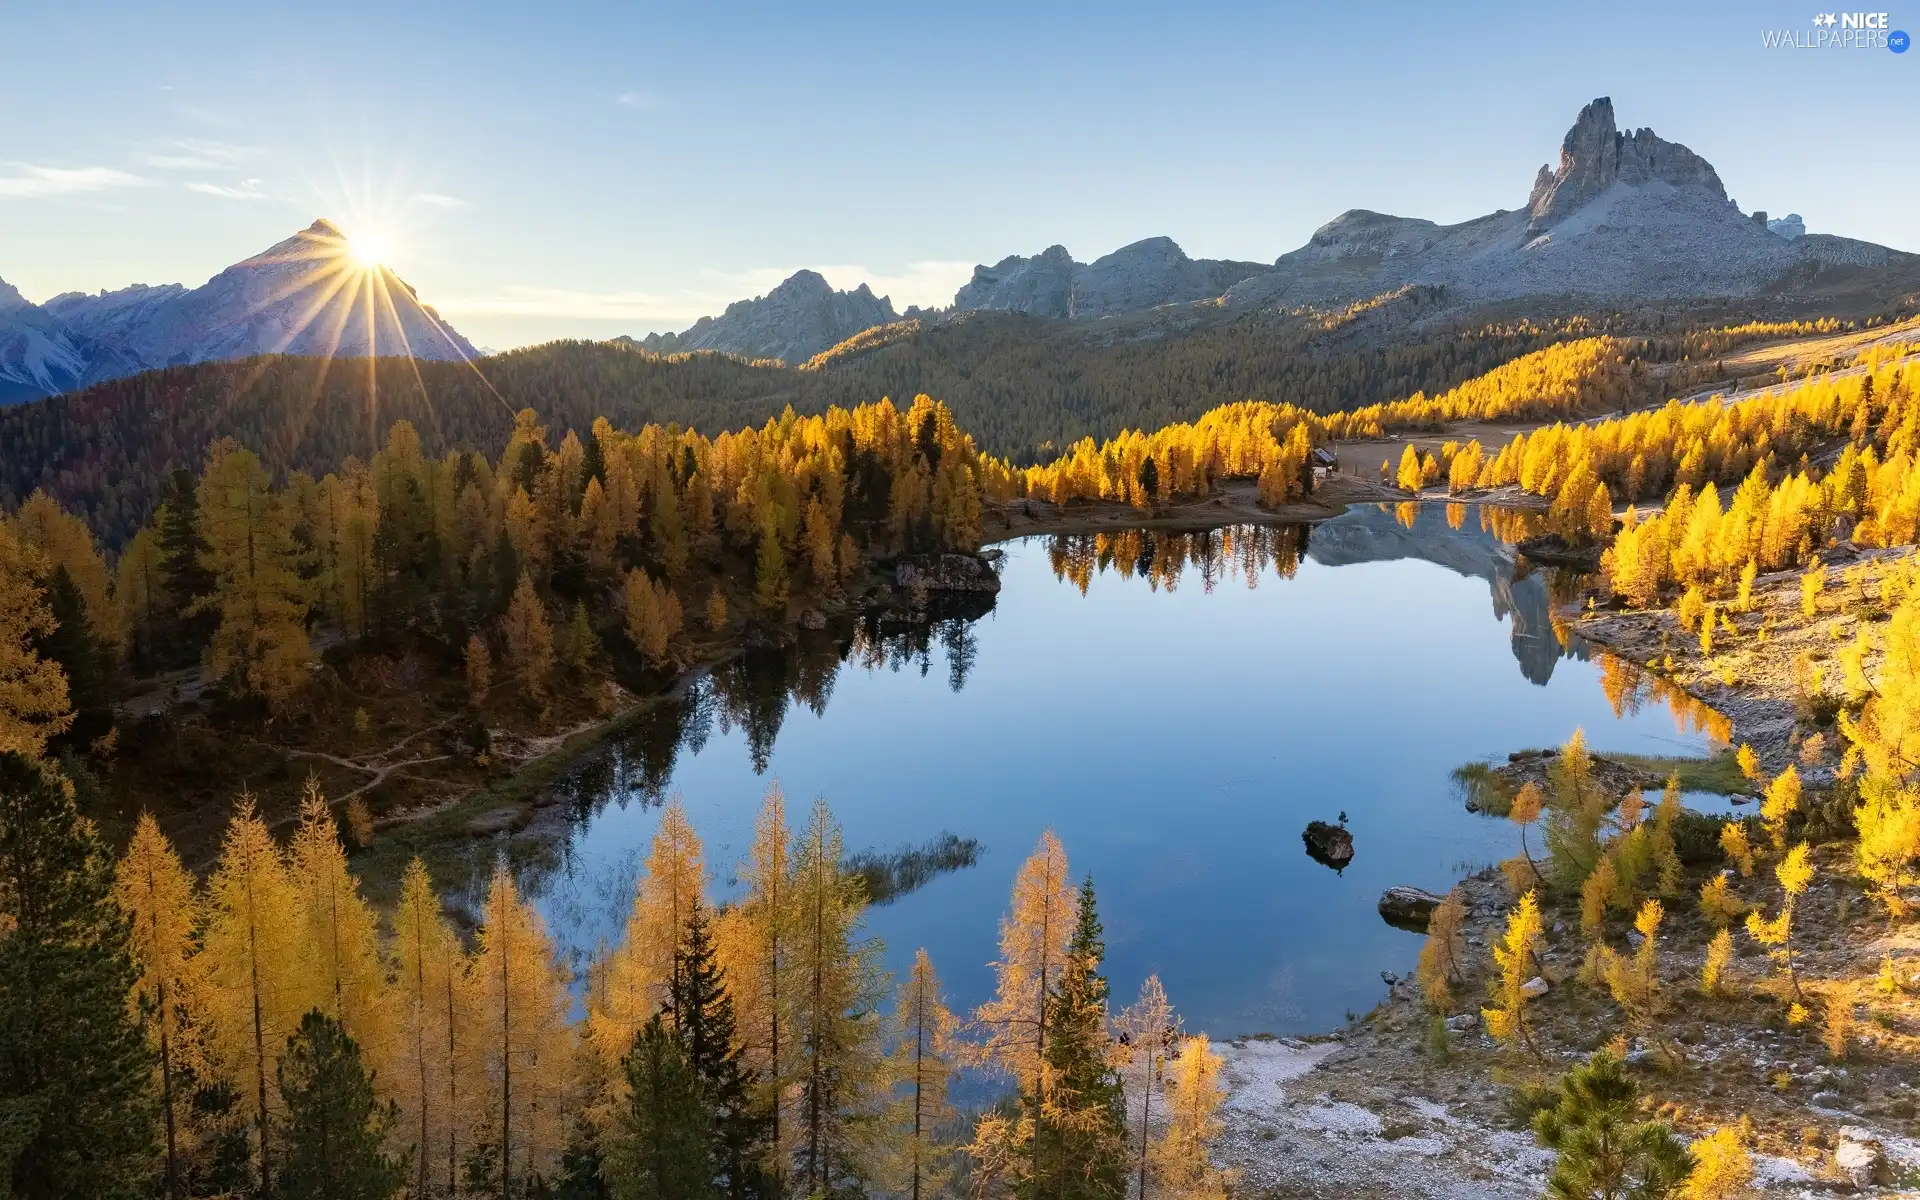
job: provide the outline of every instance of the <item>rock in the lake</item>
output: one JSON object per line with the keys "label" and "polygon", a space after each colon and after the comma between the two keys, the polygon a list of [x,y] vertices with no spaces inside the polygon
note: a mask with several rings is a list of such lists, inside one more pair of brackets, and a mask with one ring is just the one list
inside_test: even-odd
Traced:
{"label": "rock in the lake", "polygon": [[826,625],[826,617],[819,609],[807,608],[802,611],[798,619],[799,627],[810,630],[817,630],[824,629]]}
{"label": "rock in the lake", "polygon": [[1556,534],[1550,533],[1523,540],[1516,544],[1516,550],[1530,560],[1543,565],[1561,567],[1577,571],[1590,573],[1599,570],[1603,549],[1600,545],[1576,545]]}
{"label": "rock in the lake", "polygon": [[1348,830],[1342,826],[1316,820],[1309,823],[1303,833],[1303,839],[1310,857],[1338,871],[1350,863],[1354,855],[1353,840]]}
{"label": "rock in the lake", "polygon": [[895,584],[909,590],[997,593],[1002,585],[999,576],[982,556],[954,553],[909,556],[898,560],[895,566]]}
{"label": "rock in the lake", "polygon": [[1378,903],[1378,910],[1383,919],[1394,926],[1420,932],[1427,929],[1432,912],[1444,898],[1418,888],[1405,885],[1396,885],[1383,892]]}
{"label": "rock in the lake", "polygon": [[1847,1125],[1839,1131],[1839,1139],[1835,1149],[1835,1165],[1856,1188],[1865,1188],[1887,1181],[1888,1167],[1882,1144],[1867,1130]]}

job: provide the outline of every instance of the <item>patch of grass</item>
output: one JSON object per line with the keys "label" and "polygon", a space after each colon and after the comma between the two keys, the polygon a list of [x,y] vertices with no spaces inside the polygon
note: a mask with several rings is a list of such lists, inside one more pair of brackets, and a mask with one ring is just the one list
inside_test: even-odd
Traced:
{"label": "patch of grass", "polygon": [[1709,757],[1689,756],[1654,756],[1610,753],[1605,757],[1639,768],[1662,778],[1677,774],[1684,790],[1709,792],[1724,795],[1744,795],[1754,792],[1754,785],[1740,770],[1733,750],[1726,750]]}

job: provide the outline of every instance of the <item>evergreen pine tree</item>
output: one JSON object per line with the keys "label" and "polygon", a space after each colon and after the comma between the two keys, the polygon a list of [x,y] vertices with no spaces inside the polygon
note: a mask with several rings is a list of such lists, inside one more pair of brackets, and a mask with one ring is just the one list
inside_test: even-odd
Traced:
{"label": "evergreen pine tree", "polygon": [[1609,1200],[1626,1197],[1665,1198],[1684,1182],[1692,1167],[1690,1156],[1665,1123],[1639,1119],[1637,1089],[1618,1058],[1604,1050],[1562,1077],[1556,1107],[1539,1113],[1533,1121],[1537,1141],[1560,1155],[1548,1179],[1547,1196],[1554,1200]]}
{"label": "evergreen pine tree", "polygon": [[656,1013],[642,1028],[623,1064],[630,1094],[619,1113],[607,1155],[606,1178],[615,1200],[716,1200],[711,1106],[680,1040]]}
{"label": "evergreen pine tree", "polygon": [[1110,1055],[1108,1024],[1108,982],[1100,972],[1105,949],[1090,876],[1080,889],[1076,922],[1061,975],[1051,1000],[1050,1035],[1044,1056],[1047,1085],[1045,1098],[1029,1097],[1027,1102],[1035,1107],[1032,1172],[1024,1195],[1062,1200],[1116,1200],[1126,1194],[1127,1182],[1123,1092]]}
{"label": "evergreen pine tree", "polygon": [[193,662],[210,637],[218,620],[211,609],[195,608],[195,602],[213,596],[216,583],[209,565],[213,551],[202,531],[197,478],[184,466],[170,473],[161,496],[159,531],[165,603],[159,622],[164,632],[159,641],[167,660],[176,664]]}
{"label": "evergreen pine tree", "polygon": [[39,643],[41,657],[58,664],[67,676],[69,698],[75,718],[66,735],[83,746],[107,731],[113,724],[113,652],[90,621],[84,597],[64,566],[54,566],[44,591],[55,626]]}
{"label": "evergreen pine tree", "polygon": [[362,1064],[358,1045],[333,1018],[311,1010],[289,1040],[276,1072],[285,1113],[284,1156],[277,1195],[284,1200],[385,1200],[398,1194],[408,1174],[408,1162],[384,1153],[386,1135],[399,1116],[393,1105],[377,1101],[372,1079]]}
{"label": "evergreen pine tree", "polygon": [[0,928],[0,1048],[0,1165],[9,1177],[10,1195],[26,1200],[145,1197],[156,1162],[153,1060],[144,1036],[129,1011],[128,998],[139,977],[129,951],[129,923],[113,899],[114,869],[92,825],[78,814],[70,786],[19,753],[0,753]]}
{"label": "evergreen pine tree", "polygon": [[697,899],[686,921],[671,980],[665,1012],[685,1050],[692,1069],[708,1102],[712,1123],[712,1153],[720,1192],[732,1200],[745,1200],[766,1194],[765,1159],[771,1147],[769,1118],[755,1108],[736,1035],[733,1003],[711,942],[706,914]]}

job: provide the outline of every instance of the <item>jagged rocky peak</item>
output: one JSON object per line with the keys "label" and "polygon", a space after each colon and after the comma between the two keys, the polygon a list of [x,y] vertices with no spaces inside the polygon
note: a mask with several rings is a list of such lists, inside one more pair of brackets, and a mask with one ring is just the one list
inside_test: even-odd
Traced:
{"label": "jagged rocky peak", "polygon": [[0,314],[27,307],[28,303],[17,289],[3,279],[0,279]]}
{"label": "jagged rocky peak", "polygon": [[1658,181],[1678,187],[1701,188],[1722,202],[1727,201],[1726,191],[1712,165],[1685,146],[1659,138],[1651,129],[1643,128],[1628,134],[1617,130],[1611,98],[1601,96],[1585,106],[1563,140],[1558,170],[1543,165],[1535,181],[1529,201],[1529,234],[1544,232],[1618,182],[1632,187]]}
{"label": "jagged rocky peak", "polygon": [[1056,244],[1031,257],[1009,255],[992,266],[976,265],[971,280],[956,292],[954,304],[958,309],[1017,311],[1039,316],[1065,318],[1071,314],[1074,275],[1078,266],[1064,246]]}

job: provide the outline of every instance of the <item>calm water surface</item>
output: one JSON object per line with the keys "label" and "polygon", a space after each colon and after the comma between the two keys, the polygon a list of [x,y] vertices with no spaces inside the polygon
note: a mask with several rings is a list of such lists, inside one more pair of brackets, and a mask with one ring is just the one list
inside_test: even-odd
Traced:
{"label": "calm water surface", "polygon": [[[949,831],[984,844],[982,859],[868,914],[896,973],[925,945],[959,1009],[984,999],[1012,876],[1045,827],[1062,836],[1076,876],[1090,871],[1098,889],[1116,998],[1129,1001],[1146,973],[1158,972],[1189,1027],[1222,1035],[1325,1030],[1382,998],[1381,971],[1408,972],[1421,939],[1384,925],[1374,908],[1382,889],[1403,882],[1442,891],[1462,872],[1516,852],[1510,825],[1465,813],[1448,773],[1464,761],[1562,741],[1578,726],[1599,751],[1703,752],[1707,742],[1656,702],[1617,715],[1596,665],[1554,637],[1544,577],[1514,578],[1513,556],[1468,508],[1458,531],[1436,505],[1414,517],[1368,507],[1307,530],[1238,528],[1210,534],[1030,539],[1005,546],[1004,587],[991,611],[899,635],[868,629],[829,630],[812,645],[738,663],[580,769],[566,784],[566,829],[526,874],[556,937],[580,960],[619,932],[663,797],[678,793],[703,840],[717,896],[728,897],[764,790],[777,779],[797,828],[814,796],[827,797],[852,849],[892,849]],[[1354,862],[1339,875],[1305,856],[1301,828],[1345,811],[1358,848]]]}

